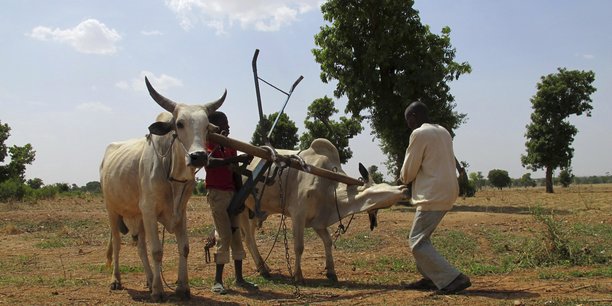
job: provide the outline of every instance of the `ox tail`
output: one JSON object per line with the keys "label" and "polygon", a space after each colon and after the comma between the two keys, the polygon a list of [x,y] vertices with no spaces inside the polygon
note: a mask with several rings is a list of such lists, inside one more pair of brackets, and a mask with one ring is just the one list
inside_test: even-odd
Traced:
{"label": "ox tail", "polygon": [[106,256],[107,260],[106,265],[108,267],[112,266],[111,265],[113,253],[113,248],[112,243],[113,239],[112,236],[112,232],[111,232],[108,243],[107,247]]}

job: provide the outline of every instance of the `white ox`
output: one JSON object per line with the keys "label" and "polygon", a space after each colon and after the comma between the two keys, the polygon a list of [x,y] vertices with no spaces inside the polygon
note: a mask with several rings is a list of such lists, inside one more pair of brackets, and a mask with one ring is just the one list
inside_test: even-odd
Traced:
{"label": "white ox", "polygon": [[[189,244],[187,234],[186,204],[192,193],[195,183],[195,170],[207,165],[208,159],[204,146],[206,142],[209,124],[207,115],[220,107],[225,100],[226,92],[216,101],[203,105],[188,105],[178,103],[159,95],[145,77],[145,82],[152,98],[168,112],[161,113],[149,128],[151,134],[145,137],[111,144],[107,147],[100,169],[100,177],[104,199],[110,222],[111,235],[107,252],[107,266],[112,262],[111,290],[122,289],[119,267],[120,233],[129,234],[137,241],[138,254],[142,262],[153,301],[160,301],[164,298],[161,277],[161,266],[163,250],[158,234],[158,222],[162,224],[168,232],[176,235],[179,256],[178,277],[175,293],[181,300],[190,298],[187,269],[187,259],[189,251]],[[147,250],[147,239],[150,244],[150,254],[153,261],[153,269],[150,265]]]}
{"label": "white ox", "polygon": [[[381,208],[387,208],[406,196],[404,186],[393,186],[386,184],[374,184],[367,178],[364,186],[351,186],[291,168],[285,168],[280,178],[276,178],[273,186],[266,186],[260,202],[261,210],[268,214],[283,214],[291,218],[295,257],[295,265],[294,279],[301,283],[305,282],[301,268],[301,259],[304,249],[304,227],[312,227],[324,243],[326,262],[326,276],[333,281],[337,281],[332,254],[332,239],[328,230],[329,226],[339,221],[339,216],[344,217],[352,214],[366,211],[373,212]],[[333,144],[326,139],[315,139],[307,150],[301,151],[278,150],[278,154],[287,155],[297,154],[308,164],[322,168],[343,173],[337,149]],[[254,236],[256,228],[254,220],[248,221],[248,213],[245,209],[241,216],[242,228],[245,235],[245,241],[259,272],[264,276],[269,275],[269,270],[258,250]],[[255,199],[251,196],[244,202],[250,210],[255,211]],[[284,210],[282,206],[280,184],[285,197]],[[250,165],[250,169],[258,163],[260,159],[255,159]],[[258,191],[264,190],[263,183],[259,183],[257,187]],[[367,171],[360,164],[362,172],[367,176]]]}

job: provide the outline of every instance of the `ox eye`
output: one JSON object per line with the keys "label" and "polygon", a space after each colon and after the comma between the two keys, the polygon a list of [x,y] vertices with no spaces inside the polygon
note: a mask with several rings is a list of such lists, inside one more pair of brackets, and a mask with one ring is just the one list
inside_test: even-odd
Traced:
{"label": "ox eye", "polygon": [[181,129],[185,127],[184,126],[183,122],[178,122],[177,124],[177,128]]}

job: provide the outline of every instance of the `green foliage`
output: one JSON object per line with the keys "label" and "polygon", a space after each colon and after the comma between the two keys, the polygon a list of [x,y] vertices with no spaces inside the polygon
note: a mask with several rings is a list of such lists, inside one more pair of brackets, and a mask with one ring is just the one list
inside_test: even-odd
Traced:
{"label": "green foliage", "polygon": [[592,109],[590,96],[597,90],[592,85],[595,79],[595,74],[591,71],[566,70],[565,68],[558,68],[558,72],[541,77],[541,81],[537,85],[537,92],[531,100],[532,106],[531,123],[526,126],[527,130],[525,134],[527,140],[526,144],[527,153],[521,156],[521,164],[534,172],[540,169],[546,169],[547,192],[553,192],[552,185],[552,171],[557,168],[570,168],[573,151],[572,145],[577,129],[567,121],[570,115],[581,115],[584,111],[589,118]]}
{"label": "green foliage", "polygon": [[[295,149],[298,143],[297,128],[294,121],[292,121],[284,112],[280,117],[270,137],[269,141],[274,148],[281,149]],[[273,123],[278,115],[278,111],[268,116],[264,115],[263,120],[259,122],[252,136],[251,143],[252,144],[257,146],[266,145],[265,139]]]}
{"label": "green foliage", "polygon": [[199,179],[197,179],[195,189],[194,187],[193,194],[196,195],[206,195],[207,193],[206,185],[205,180]]}
{"label": "green foliage", "polygon": [[321,7],[324,20],[328,22],[315,37],[316,48],[312,51],[321,68],[321,80],[326,83],[337,79],[334,95],[338,97],[346,96],[349,100],[345,111],[351,113],[353,117],[361,118],[363,110],[369,113],[364,117],[369,119],[372,128],[381,142],[381,146],[387,157],[391,172],[397,176],[407,147],[409,130],[406,126],[403,114],[410,101],[420,100],[429,107],[431,120],[442,125],[451,131],[456,128],[464,121],[465,115],[453,111],[456,105],[447,83],[456,79],[462,74],[471,72],[470,64],[454,62],[455,51],[450,42],[450,28],[444,27],[439,35],[431,33],[429,27],[422,24],[417,10],[413,9],[414,1],[396,1],[356,0],[350,1],[328,0]]}
{"label": "green foliage", "polygon": [[479,172],[473,172],[469,174],[469,178],[470,182],[477,190],[481,190],[486,184],[487,183],[481,171],[477,171]]}
{"label": "green foliage", "polygon": [[511,183],[511,179],[507,171],[498,169],[494,169],[489,171],[488,176],[488,180],[491,185],[499,189],[501,189],[504,187],[510,187]]}
{"label": "green foliage", "polygon": [[26,165],[32,164],[35,159],[35,152],[30,144],[27,144],[23,146],[17,146],[7,147],[5,142],[10,136],[10,127],[6,124],[2,124],[0,121],[0,162],[4,162],[7,156],[10,156],[10,161],[8,164],[0,165],[0,183],[10,179],[16,179],[23,183],[25,182],[25,173]]}
{"label": "green foliage", "polygon": [[339,154],[341,163],[345,163],[352,157],[353,153],[349,146],[349,140],[361,132],[363,128],[360,120],[353,118],[340,117],[338,122],[330,118],[339,111],[335,108],[333,100],[326,96],[315,100],[308,107],[307,115],[304,122],[305,127],[308,131],[300,136],[300,149],[307,149],[315,138],[325,138],[331,141],[337,147]]}
{"label": "green foliage", "polygon": [[552,211],[546,213],[542,207],[538,206],[531,211],[534,218],[546,227],[543,237],[544,244],[539,241],[538,247],[534,252],[537,265],[581,265],[606,264],[610,262],[610,255],[606,255],[606,250],[611,247],[610,240],[612,237],[612,227],[608,225],[597,228],[590,226],[586,226],[579,224],[569,227],[566,222],[557,219]]}
{"label": "green foliage", "polygon": [[28,186],[29,186],[33,189],[40,189],[44,184],[42,180],[43,179],[37,178],[33,178],[35,179],[30,179],[26,182]]}
{"label": "green foliage", "polygon": [[378,184],[383,182],[383,174],[381,173],[376,165],[371,165],[367,170],[374,183]]}
{"label": "green foliage", "polygon": [[7,202],[11,200],[20,201],[24,198],[27,192],[28,186],[24,184],[19,180],[15,178],[5,180],[0,183],[0,202]]}
{"label": "green foliage", "polygon": [[518,181],[518,185],[524,187],[533,187],[537,186],[537,184],[535,180],[531,178],[531,173],[525,173]]}
{"label": "green foliage", "polygon": [[101,193],[101,186],[100,182],[96,181],[91,181],[87,183],[86,184],[82,189],[84,191],[92,193]]}
{"label": "green foliage", "polygon": [[572,174],[571,169],[563,169],[559,174],[558,178],[557,179],[560,185],[561,183],[562,187],[569,187],[569,186],[572,182],[574,178],[574,175]]}

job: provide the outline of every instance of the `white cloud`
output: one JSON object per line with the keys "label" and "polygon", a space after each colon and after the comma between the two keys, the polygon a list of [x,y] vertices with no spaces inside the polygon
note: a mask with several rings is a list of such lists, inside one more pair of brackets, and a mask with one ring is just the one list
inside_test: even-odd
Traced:
{"label": "white cloud", "polygon": [[142,91],[146,91],[145,81],[144,83],[145,76],[148,78],[150,83],[154,86],[156,90],[165,90],[172,87],[179,87],[183,86],[182,81],[176,78],[163,74],[159,76],[155,76],[154,73],[147,71],[141,71],[138,78],[136,77],[130,80],[125,80],[117,82],[115,86],[121,89],[127,90]]}
{"label": "white cloud", "polygon": [[109,113],[113,110],[108,106],[104,105],[103,103],[97,102],[87,102],[81,104],[77,106],[77,110],[89,112],[100,112]]}
{"label": "white cloud", "polygon": [[56,41],[62,43],[66,43],[70,45],[76,50],[81,53],[106,55],[107,54],[113,54],[117,52],[117,48],[116,43],[123,37],[115,30],[109,28],[104,24],[95,19],[87,19],[73,28],[65,29],[56,28],[52,29],[48,27],[40,26],[33,29],[27,36],[43,41]]}
{"label": "white cloud", "polygon": [[244,29],[253,29],[259,31],[279,31],[283,26],[287,26],[298,20],[299,16],[319,7],[322,0],[226,0],[222,1],[206,0],[166,0],[166,4],[177,16],[180,20],[181,25],[186,31],[199,22],[216,30],[217,35],[226,33],[226,28],[231,28],[234,23],[238,23]]}
{"label": "white cloud", "polygon": [[160,31],[156,30],[147,31],[143,30],[142,32],[141,30],[141,34],[147,36],[160,36],[164,34]]}
{"label": "white cloud", "polygon": [[585,59],[589,60],[594,59],[594,55],[590,54],[584,54],[581,56]]}

